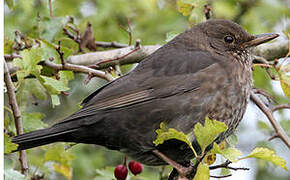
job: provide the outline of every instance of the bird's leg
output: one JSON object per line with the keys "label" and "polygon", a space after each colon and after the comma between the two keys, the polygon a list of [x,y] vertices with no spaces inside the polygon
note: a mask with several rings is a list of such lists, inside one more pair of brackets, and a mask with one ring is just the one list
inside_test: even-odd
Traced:
{"label": "bird's leg", "polygon": [[152,152],[167,163],[175,168],[181,177],[185,177],[190,173],[192,169],[190,165],[190,167],[185,167],[171,159],[161,152],[157,150],[153,150]]}

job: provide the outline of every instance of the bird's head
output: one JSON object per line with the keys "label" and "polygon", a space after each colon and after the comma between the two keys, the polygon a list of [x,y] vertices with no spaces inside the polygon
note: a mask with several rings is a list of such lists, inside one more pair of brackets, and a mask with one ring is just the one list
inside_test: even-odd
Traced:
{"label": "bird's head", "polygon": [[269,41],[278,37],[280,35],[272,33],[257,35],[252,35],[247,32],[239,25],[233,22],[228,20],[217,19],[215,20],[209,20],[196,26],[203,32],[207,38],[207,42],[209,47],[210,48],[217,52],[224,52],[235,53],[241,55],[246,52],[250,48]]}

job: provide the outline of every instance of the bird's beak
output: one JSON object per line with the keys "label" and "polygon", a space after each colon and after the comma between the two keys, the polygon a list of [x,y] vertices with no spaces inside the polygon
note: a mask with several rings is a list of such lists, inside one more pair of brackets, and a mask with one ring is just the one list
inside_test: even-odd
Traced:
{"label": "bird's beak", "polygon": [[245,48],[259,45],[263,43],[267,42],[276,38],[280,35],[279,34],[269,33],[264,33],[266,34],[255,35],[253,39],[242,44],[242,47]]}

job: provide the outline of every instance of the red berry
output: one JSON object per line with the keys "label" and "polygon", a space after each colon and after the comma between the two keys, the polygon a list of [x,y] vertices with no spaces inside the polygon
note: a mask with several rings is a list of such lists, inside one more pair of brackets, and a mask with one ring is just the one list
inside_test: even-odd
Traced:
{"label": "red berry", "polygon": [[134,161],[130,161],[129,164],[129,168],[132,173],[136,176],[136,175],[141,173],[143,169],[143,167],[141,163]]}
{"label": "red berry", "polygon": [[127,176],[128,172],[128,170],[126,166],[124,165],[119,165],[115,168],[114,172],[114,176],[118,179],[116,180],[125,180]]}

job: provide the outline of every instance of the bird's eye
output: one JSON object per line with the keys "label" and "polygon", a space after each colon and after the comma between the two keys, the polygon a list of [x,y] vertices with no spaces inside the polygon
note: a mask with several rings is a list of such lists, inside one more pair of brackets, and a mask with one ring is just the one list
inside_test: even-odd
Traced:
{"label": "bird's eye", "polygon": [[225,36],[224,39],[225,42],[228,43],[232,43],[234,40],[235,39],[231,36]]}

